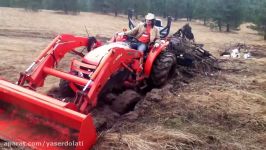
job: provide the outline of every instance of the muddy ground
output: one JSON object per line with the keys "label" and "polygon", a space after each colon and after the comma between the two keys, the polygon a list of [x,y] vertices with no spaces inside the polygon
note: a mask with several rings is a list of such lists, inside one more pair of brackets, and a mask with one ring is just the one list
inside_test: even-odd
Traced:
{"label": "muddy ground", "polygon": [[[100,133],[98,141],[94,149],[136,149],[140,150],[161,149],[264,149],[266,145],[266,44],[255,32],[245,27],[249,24],[243,24],[238,31],[231,33],[221,33],[213,31],[196,21],[191,23],[197,42],[204,43],[206,48],[216,56],[227,47],[236,43],[244,43],[248,45],[254,57],[248,60],[240,59],[221,60],[222,71],[217,72],[211,76],[198,75],[191,77],[180,73],[166,85],[161,89],[154,89],[150,92],[138,103],[133,112],[130,112],[117,120],[112,128]],[[84,25],[88,28],[89,32],[94,35],[99,34],[104,37],[111,37],[114,33],[122,30],[122,28],[127,26],[127,21],[125,16],[114,17],[112,16],[89,13],[82,13],[78,16],[72,16],[56,14],[50,11],[44,11],[37,13],[28,13],[20,9],[0,8],[0,76],[13,82],[17,80],[19,72],[25,70],[27,67],[40,52],[52,39],[57,33],[69,33],[79,35],[86,35]],[[54,78],[49,78],[44,88],[39,91],[44,93],[58,86],[58,81]],[[176,30],[186,22],[181,21],[173,22],[172,31]],[[73,56],[67,56],[66,61],[65,60],[60,68],[67,68],[69,64],[67,60]],[[97,23],[100,21],[105,21],[102,23]]]}

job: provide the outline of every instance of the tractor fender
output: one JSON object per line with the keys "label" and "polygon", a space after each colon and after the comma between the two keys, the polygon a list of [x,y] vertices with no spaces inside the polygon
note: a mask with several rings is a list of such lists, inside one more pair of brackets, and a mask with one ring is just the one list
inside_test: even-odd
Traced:
{"label": "tractor fender", "polygon": [[156,48],[151,49],[147,57],[144,68],[144,76],[147,78],[151,77],[150,76],[150,75],[152,68],[154,62],[157,57],[162,51],[166,49],[166,48],[169,43],[168,41],[162,44],[160,44],[160,46]]}

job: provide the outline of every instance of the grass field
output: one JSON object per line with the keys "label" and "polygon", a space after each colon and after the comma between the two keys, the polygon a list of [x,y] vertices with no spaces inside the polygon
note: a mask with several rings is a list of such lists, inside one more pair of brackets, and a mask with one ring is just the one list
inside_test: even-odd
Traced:
{"label": "grass field", "polygon": [[[248,60],[227,60],[222,64],[226,70],[219,72],[213,77],[198,76],[192,79],[188,79],[189,83],[184,82],[180,83],[178,77],[161,89],[152,90],[139,105],[140,110],[144,110],[136,121],[129,121],[121,119],[113,128],[101,134],[95,149],[136,149],[140,150],[161,149],[265,149],[266,143],[266,42],[252,30],[247,28],[248,23],[241,25],[240,30],[229,33],[214,32],[199,22],[190,22],[197,42],[205,44],[206,49],[218,57],[220,51],[227,47],[236,43],[245,43],[252,49],[256,57]],[[128,22],[125,16],[114,17],[114,16],[91,13],[82,13],[78,16],[64,15],[49,11],[43,11],[36,13],[30,13],[20,9],[0,8],[0,76],[13,82],[17,80],[19,73],[27,68],[27,67],[33,60],[57,34],[66,33],[87,36],[85,25],[90,34],[109,38],[115,33],[127,27]],[[186,23],[183,21],[178,21],[173,23],[172,28],[172,32],[176,31]],[[44,91],[48,90],[58,84],[55,79],[49,79]],[[162,100],[158,102],[154,102],[149,98],[153,94],[159,94]]]}

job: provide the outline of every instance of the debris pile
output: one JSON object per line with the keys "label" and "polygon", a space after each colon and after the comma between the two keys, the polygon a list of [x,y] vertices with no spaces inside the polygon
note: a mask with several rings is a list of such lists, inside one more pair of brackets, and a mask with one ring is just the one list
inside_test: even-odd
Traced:
{"label": "debris pile", "polygon": [[238,59],[242,58],[244,59],[248,59],[252,57],[250,51],[250,50],[245,44],[237,43],[238,44],[233,45],[228,48],[226,48],[220,55],[222,60],[223,59],[230,59],[228,58]]}
{"label": "debris pile", "polygon": [[192,70],[193,74],[213,75],[212,74],[213,72],[218,70],[220,69],[218,65],[218,60],[206,50],[203,47],[205,46],[202,44],[197,44],[193,41],[187,39],[187,38],[177,35],[179,34],[174,34],[170,39],[170,43],[168,47],[168,49],[172,51],[176,54],[178,67],[179,67],[179,70],[182,70],[186,72],[191,72]]}

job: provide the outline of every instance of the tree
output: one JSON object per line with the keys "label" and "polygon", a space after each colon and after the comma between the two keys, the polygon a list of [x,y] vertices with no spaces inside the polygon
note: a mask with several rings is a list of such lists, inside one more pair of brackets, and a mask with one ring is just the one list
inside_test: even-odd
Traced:
{"label": "tree", "polygon": [[126,12],[128,4],[127,0],[108,0],[107,3],[109,9],[110,7],[110,11],[114,13],[115,16],[118,16],[119,13]]}
{"label": "tree", "polygon": [[211,0],[199,0],[195,1],[194,15],[195,17],[196,18],[204,21],[204,25],[207,25],[207,21],[211,18],[211,9],[212,5],[211,4]]}
{"label": "tree", "polygon": [[236,27],[240,25],[242,23],[243,19],[243,1],[241,0],[214,0],[211,2],[211,6],[213,6],[211,10],[211,18],[215,21],[217,22],[220,32],[222,29],[222,25],[225,24],[226,26],[226,31],[229,32],[231,27]]}
{"label": "tree", "polygon": [[1,2],[0,0],[0,6],[3,7],[10,7],[11,6],[10,3],[11,1],[6,0],[2,0]]}
{"label": "tree", "polygon": [[91,3],[92,7],[92,11],[106,13],[110,10],[109,9],[108,0],[91,0],[92,2]]}
{"label": "tree", "polygon": [[266,40],[266,14],[265,16],[266,12],[266,2],[264,1],[260,1],[259,3],[259,7],[257,7],[256,12],[256,16],[254,21],[257,25],[260,31],[262,31],[264,36],[264,40]]}
{"label": "tree", "polygon": [[149,11],[148,6],[149,5],[147,4],[152,2],[152,0],[148,1],[138,0],[134,0],[133,5],[129,5],[129,6],[133,6],[133,9],[134,7],[136,18],[138,15],[145,16]]}
{"label": "tree", "polygon": [[212,20],[215,21],[219,28],[219,31],[222,31],[222,23],[223,15],[222,17],[223,11],[221,0],[213,0],[210,5],[212,6],[211,9],[210,13],[211,12],[210,14],[209,14]]}
{"label": "tree", "polygon": [[178,18],[182,18],[186,16],[185,14],[187,6],[186,8],[186,0],[177,0],[174,4],[173,2],[172,8],[173,6],[176,10],[175,11],[175,15],[174,15],[177,21]]}
{"label": "tree", "polygon": [[79,0],[52,0],[50,6],[51,4],[51,8],[57,10],[61,10],[66,14],[70,14],[68,13],[75,14],[76,14],[80,12],[79,4]]}
{"label": "tree", "polygon": [[185,12],[187,20],[187,21],[191,21],[193,17],[193,13],[195,5],[194,4],[194,0],[187,0],[186,3]]}
{"label": "tree", "polygon": [[235,28],[239,26],[242,23],[243,19],[243,0],[224,0],[225,2],[225,10],[223,15],[224,21],[226,24],[226,31],[229,32],[230,32],[230,28],[231,26]]}
{"label": "tree", "polygon": [[25,9],[25,10],[29,11],[33,11],[36,12],[40,10],[38,9],[42,9],[43,0],[22,0],[24,1],[23,5]]}

